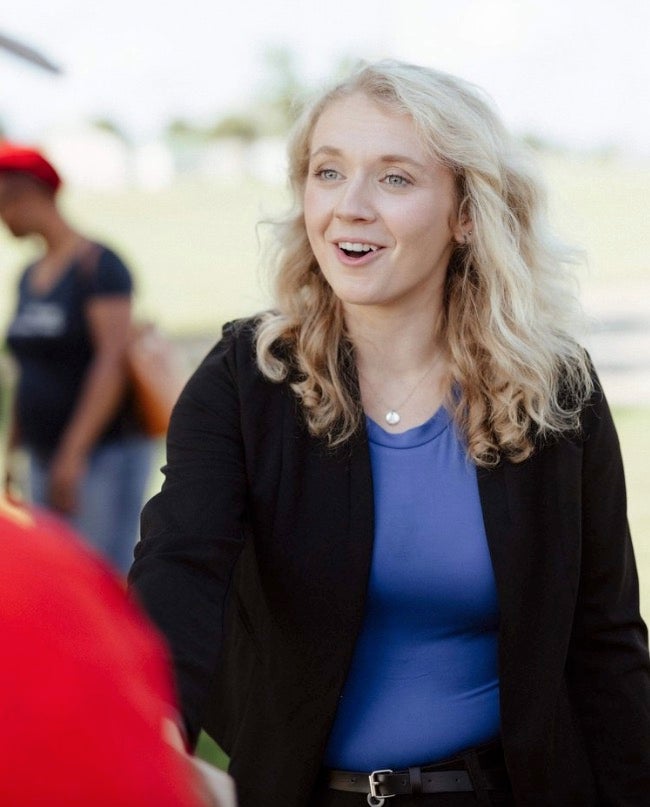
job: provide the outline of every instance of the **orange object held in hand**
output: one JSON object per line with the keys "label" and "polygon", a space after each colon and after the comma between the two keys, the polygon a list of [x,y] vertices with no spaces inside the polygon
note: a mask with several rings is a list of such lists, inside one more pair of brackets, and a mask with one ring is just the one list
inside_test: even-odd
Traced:
{"label": "orange object held in hand", "polygon": [[152,322],[134,325],[127,352],[127,363],[130,379],[134,392],[136,411],[144,432],[153,437],[158,437],[166,434],[172,410],[186,380],[179,354],[170,340],[165,337]]}

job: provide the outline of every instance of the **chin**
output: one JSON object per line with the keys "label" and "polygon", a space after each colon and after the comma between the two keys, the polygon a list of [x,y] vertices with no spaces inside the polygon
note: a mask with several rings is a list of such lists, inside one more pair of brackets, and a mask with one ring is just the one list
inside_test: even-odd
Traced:
{"label": "chin", "polygon": [[348,294],[346,295],[336,295],[344,307],[365,308],[372,307],[377,308],[381,308],[389,305],[389,302],[383,299],[379,299],[366,295],[358,295]]}
{"label": "chin", "polygon": [[366,288],[361,288],[357,285],[338,282],[331,283],[328,279],[328,282],[334,294],[343,304],[358,305],[371,305],[383,302],[373,290]]}
{"label": "chin", "polygon": [[5,222],[6,227],[9,231],[14,237],[19,238],[25,237],[31,233],[25,228],[13,223]]}

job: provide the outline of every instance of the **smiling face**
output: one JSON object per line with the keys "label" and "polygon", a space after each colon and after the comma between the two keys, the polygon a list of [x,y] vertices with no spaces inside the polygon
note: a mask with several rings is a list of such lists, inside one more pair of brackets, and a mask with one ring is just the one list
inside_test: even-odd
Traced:
{"label": "smiling face", "polygon": [[413,122],[408,115],[395,114],[380,106],[363,93],[356,93],[330,103],[317,121],[311,138],[309,167],[304,194],[304,219],[310,244],[323,275],[345,307],[366,306],[408,310],[413,304],[441,307],[447,267],[456,242],[463,239],[462,225],[456,220],[457,200],[454,177],[450,169],[430,156],[418,138]]}

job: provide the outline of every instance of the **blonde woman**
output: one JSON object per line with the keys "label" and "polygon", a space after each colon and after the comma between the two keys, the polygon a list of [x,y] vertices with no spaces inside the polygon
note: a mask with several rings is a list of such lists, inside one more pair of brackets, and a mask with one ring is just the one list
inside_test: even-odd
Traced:
{"label": "blonde woman", "polygon": [[288,156],[296,209],[280,230],[275,310],[229,326],[188,385],[177,406],[169,432],[166,482],[143,513],[143,535],[131,574],[132,584],[171,643],[190,745],[203,726],[228,752],[242,807],[335,807],[390,804],[399,807],[443,805],[645,805],[650,791],[650,682],[646,631],[638,611],[638,585],[626,519],[623,473],[615,430],[597,379],[573,332],[578,318],[565,253],[546,227],[542,192],[490,105],[477,89],[454,77],[405,63],[383,62],[361,68],[310,106],[296,126]]}

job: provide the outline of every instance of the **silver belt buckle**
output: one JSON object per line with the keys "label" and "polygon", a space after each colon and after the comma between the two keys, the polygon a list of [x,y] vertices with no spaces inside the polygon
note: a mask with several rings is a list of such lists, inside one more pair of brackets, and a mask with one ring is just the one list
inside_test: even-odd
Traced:
{"label": "silver belt buckle", "polygon": [[368,777],[369,781],[370,792],[367,797],[367,801],[370,807],[382,807],[386,798],[390,798],[396,795],[395,793],[385,796],[380,795],[377,790],[381,783],[376,781],[376,777],[381,774],[389,774],[393,773],[393,769],[379,769],[371,772]]}

